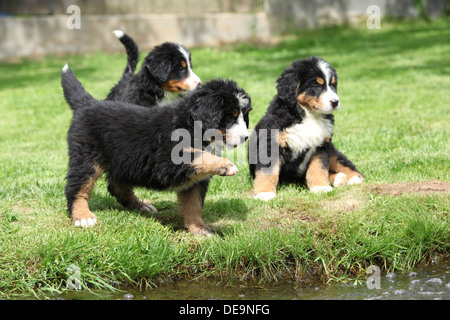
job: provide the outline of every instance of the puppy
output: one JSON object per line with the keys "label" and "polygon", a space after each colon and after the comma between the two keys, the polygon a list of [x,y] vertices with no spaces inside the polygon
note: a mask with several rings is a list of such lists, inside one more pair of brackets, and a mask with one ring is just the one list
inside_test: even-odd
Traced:
{"label": "puppy", "polygon": [[[269,200],[275,197],[277,185],[282,182],[305,183],[311,192],[332,191],[331,183],[334,187],[363,182],[364,178],[351,161],[335,148],[331,141],[334,127],[334,117],[331,113],[340,108],[340,102],[337,93],[337,87],[338,79],[336,71],[329,63],[320,58],[314,56],[306,59],[296,61],[283,71],[277,82],[277,94],[271,102],[266,113],[257,125],[250,139],[249,146],[254,146],[254,150],[249,150],[249,164],[251,174],[254,178],[254,199]],[[270,155],[270,161],[262,159],[261,155]]]}
{"label": "puppy", "polygon": [[[152,212],[157,211],[154,207],[137,199],[133,191],[134,186],[157,190],[175,190],[178,194],[178,200],[185,227],[193,234],[212,235],[211,229],[201,219],[204,200],[211,175],[231,176],[237,173],[237,167],[227,159],[214,155],[207,150],[212,139],[216,145],[221,141],[223,145],[233,149],[248,138],[248,113],[251,109],[251,99],[233,80],[211,80],[179,100],[163,108],[147,108],[127,103],[110,101],[97,101],[86,91],[70,69],[65,65],[61,74],[61,81],[66,101],[73,111],[73,118],[68,133],[68,142],[69,164],[65,191],[68,205],[69,214],[76,226],[86,227],[96,224],[96,216],[89,210],[88,201],[95,182],[103,172],[107,174],[108,190],[120,204],[132,210],[136,209]],[[182,143],[177,141],[182,136]]]}
{"label": "puppy", "polygon": [[147,56],[144,60],[140,70],[136,75],[134,74],[139,58],[139,51],[137,45],[130,36],[119,30],[115,30],[113,33],[122,43],[125,46],[128,58],[126,67],[121,79],[111,90],[106,99],[107,100],[128,102],[134,104],[150,107],[158,105],[163,105],[176,99],[180,93],[193,90],[200,84],[201,80],[193,71],[191,56],[190,52],[183,46],[175,43],[167,42],[155,47]]}

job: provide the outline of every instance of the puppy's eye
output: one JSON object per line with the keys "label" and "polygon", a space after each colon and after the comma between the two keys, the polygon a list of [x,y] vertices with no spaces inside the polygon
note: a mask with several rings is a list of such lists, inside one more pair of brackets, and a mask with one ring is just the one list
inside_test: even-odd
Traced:
{"label": "puppy's eye", "polygon": [[233,117],[238,117],[239,113],[239,110],[235,109],[234,109],[232,113]]}

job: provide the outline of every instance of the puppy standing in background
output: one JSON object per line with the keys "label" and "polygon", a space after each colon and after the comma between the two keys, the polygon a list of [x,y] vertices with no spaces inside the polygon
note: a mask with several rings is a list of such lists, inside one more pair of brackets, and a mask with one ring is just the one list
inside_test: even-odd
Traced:
{"label": "puppy standing in background", "polygon": [[111,90],[106,99],[107,100],[127,102],[148,107],[169,103],[177,98],[180,93],[194,90],[201,82],[200,78],[194,73],[192,63],[191,54],[184,46],[175,43],[167,42],[155,47],[147,56],[143,62],[140,71],[136,74],[134,73],[139,59],[139,51],[137,45],[130,36],[119,30],[115,30],[113,33],[121,42],[125,46],[127,54],[127,65],[120,80]]}
{"label": "puppy standing in background", "polygon": [[[337,93],[337,86],[338,80],[336,71],[326,60],[314,57],[296,61],[290,66],[284,70],[278,80],[277,93],[264,116],[257,125],[250,139],[249,146],[256,145],[256,150],[249,151],[249,161],[250,171],[254,179],[254,198],[268,201],[275,197],[277,185],[281,182],[305,183],[311,192],[332,191],[330,183],[335,187],[347,184],[361,183],[364,179],[361,173],[357,171],[353,163],[337,150],[331,142],[334,128],[334,117],[332,113],[340,108],[340,102]],[[260,155],[261,149],[268,154],[274,155],[269,163],[262,163]],[[273,138],[271,130],[275,130],[278,134]],[[263,131],[268,134],[261,135]],[[271,150],[273,145],[276,150]]]}
{"label": "puppy standing in background", "polygon": [[[177,192],[179,204],[185,227],[193,234],[212,235],[211,229],[201,219],[204,201],[211,175],[233,176],[238,172],[237,167],[227,159],[215,156],[206,150],[211,141],[233,148],[245,141],[248,136],[248,113],[251,109],[250,97],[232,80],[212,80],[204,84],[193,92],[163,108],[148,108],[128,103],[112,101],[97,101],[86,91],[70,69],[65,65],[61,75],[61,82],[66,100],[73,111],[73,117],[68,133],[69,166],[65,191],[68,205],[69,214],[76,226],[88,227],[97,224],[96,216],[89,210],[88,201],[96,180],[103,172],[107,174],[108,190],[122,205],[130,209],[136,209],[152,212],[157,211],[154,207],[137,199],[132,189],[136,186],[159,190],[173,190]],[[187,144],[181,150],[176,148],[180,143],[172,140],[175,130],[184,130],[189,138]],[[182,151],[183,155],[188,154],[187,161],[174,163],[174,150]],[[197,123],[201,123],[201,142],[199,146],[194,128]]]}

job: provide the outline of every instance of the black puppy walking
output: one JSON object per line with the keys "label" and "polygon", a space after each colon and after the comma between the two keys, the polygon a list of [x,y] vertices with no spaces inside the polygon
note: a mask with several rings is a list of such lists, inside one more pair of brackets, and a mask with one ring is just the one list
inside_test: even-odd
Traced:
{"label": "black puppy walking", "polygon": [[[237,173],[237,167],[227,159],[212,154],[205,149],[213,139],[215,144],[221,141],[228,147],[234,147],[248,138],[248,112],[251,108],[250,98],[233,80],[211,80],[183,98],[163,108],[148,108],[118,101],[98,101],[87,92],[66,64],[61,75],[61,81],[66,101],[73,111],[73,118],[68,133],[69,167],[67,177],[66,193],[69,215],[77,226],[88,227],[97,223],[96,216],[89,210],[88,201],[96,180],[103,172],[107,174],[108,190],[124,207],[154,212],[156,208],[137,199],[133,191],[135,186],[158,190],[173,190],[177,192],[179,204],[185,227],[194,234],[211,235],[211,231],[203,221],[201,217],[205,195],[212,175],[230,176]],[[213,131],[215,135],[210,134],[198,145],[194,136],[194,125],[201,123],[202,134]],[[184,132],[189,142],[179,149],[180,142],[173,138],[173,133],[177,130]],[[179,160],[178,151],[188,155],[187,161],[174,161],[174,155]]]}

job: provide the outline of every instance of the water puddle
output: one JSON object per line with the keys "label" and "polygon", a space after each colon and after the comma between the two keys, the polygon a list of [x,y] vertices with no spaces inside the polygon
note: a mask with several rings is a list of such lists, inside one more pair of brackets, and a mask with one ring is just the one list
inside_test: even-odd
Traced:
{"label": "water puddle", "polygon": [[231,285],[226,285],[209,280],[193,281],[182,280],[143,291],[131,290],[116,292],[103,291],[99,292],[70,292],[54,297],[54,299],[101,300],[450,300],[450,258],[437,264],[414,269],[413,272],[380,274],[377,278],[375,272],[369,283],[365,279],[357,284],[351,283],[332,283],[326,284],[292,280],[285,280],[260,286],[246,283],[235,283]]}

